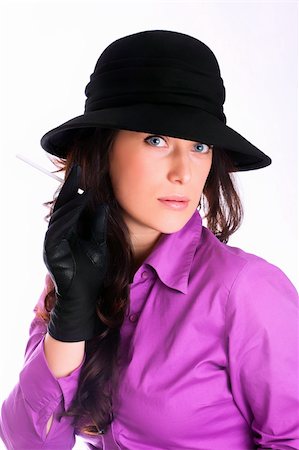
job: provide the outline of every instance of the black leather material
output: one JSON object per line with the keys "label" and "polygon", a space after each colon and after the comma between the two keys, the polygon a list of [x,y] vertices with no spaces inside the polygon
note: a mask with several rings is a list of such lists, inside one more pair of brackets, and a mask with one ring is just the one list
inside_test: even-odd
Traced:
{"label": "black leather material", "polygon": [[108,210],[108,205],[104,203],[98,205],[94,214],[91,216],[86,213],[90,196],[90,192],[78,193],[81,169],[78,165],[74,165],[62,188],[56,201],[45,237],[43,255],[44,260],[55,286],[57,301],[52,311],[48,329],[49,334],[55,339],[65,342],[76,342],[91,339],[99,328],[99,321],[95,311],[96,300],[99,295],[108,266],[108,251],[106,241],[106,237]]}

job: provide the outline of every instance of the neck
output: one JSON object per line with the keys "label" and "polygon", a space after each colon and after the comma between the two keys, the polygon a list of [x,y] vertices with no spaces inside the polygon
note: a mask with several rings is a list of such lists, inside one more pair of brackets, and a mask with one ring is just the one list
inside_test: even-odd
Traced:
{"label": "neck", "polygon": [[149,227],[135,220],[124,211],[123,212],[123,218],[126,224],[129,231],[133,252],[133,265],[131,273],[131,279],[133,279],[134,275],[138,269],[142,264],[149,254],[150,254],[157,243],[162,233],[159,231]]}
{"label": "neck", "polygon": [[133,279],[134,275],[139,268],[156,245],[162,233],[158,232],[153,233],[136,233],[138,234],[131,233],[131,240],[133,248],[134,257],[134,261],[131,274],[132,272],[131,278]]}

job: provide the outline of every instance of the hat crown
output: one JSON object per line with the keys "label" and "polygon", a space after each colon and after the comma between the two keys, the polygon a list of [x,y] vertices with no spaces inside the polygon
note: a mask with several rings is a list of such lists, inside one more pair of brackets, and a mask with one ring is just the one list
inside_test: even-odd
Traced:
{"label": "hat crown", "polygon": [[225,98],[225,91],[218,63],[214,54],[209,47],[194,37],[182,33],[165,30],[148,30],[123,37],[111,43],[101,54],[96,64],[95,69],[85,90],[86,97],[85,112],[90,112],[103,109],[143,103],[171,105],[192,107],[199,108],[215,116],[222,121],[227,122],[223,110],[223,105]]}
{"label": "hat crown", "polygon": [[185,67],[191,70],[196,70],[214,76],[220,76],[220,69],[216,57],[210,48],[205,44],[199,40],[189,35],[173,31],[163,30],[149,30],[123,37],[111,43],[102,53],[95,67],[95,71],[105,71],[109,66],[116,67],[117,65],[121,66],[125,63],[134,62],[139,59],[141,64],[150,64],[155,61],[160,63],[161,65],[171,63],[175,66],[180,66]]}

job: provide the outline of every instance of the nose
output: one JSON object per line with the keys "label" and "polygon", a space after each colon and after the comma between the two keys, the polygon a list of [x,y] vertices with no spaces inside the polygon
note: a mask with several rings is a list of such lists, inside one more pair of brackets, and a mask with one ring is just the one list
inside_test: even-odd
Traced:
{"label": "nose", "polygon": [[191,162],[187,152],[178,150],[178,151],[172,153],[170,157],[168,171],[168,179],[173,183],[178,183],[185,184],[189,182],[191,178]]}

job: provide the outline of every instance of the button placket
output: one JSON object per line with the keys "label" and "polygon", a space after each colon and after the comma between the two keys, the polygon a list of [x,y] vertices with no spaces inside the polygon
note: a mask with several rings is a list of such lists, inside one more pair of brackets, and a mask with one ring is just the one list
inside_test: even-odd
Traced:
{"label": "button placket", "polygon": [[[128,313],[126,314],[126,318],[127,316],[130,323],[131,322],[132,324],[137,322],[139,318],[139,313],[130,313],[128,310]],[[144,270],[140,273],[139,278],[140,276],[139,280],[142,282],[143,280],[147,280],[150,276],[150,271],[148,270]]]}
{"label": "button placket", "polygon": [[134,313],[130,314],[129,318],[130,322],[135,323],[138,319],[138,314]]}

